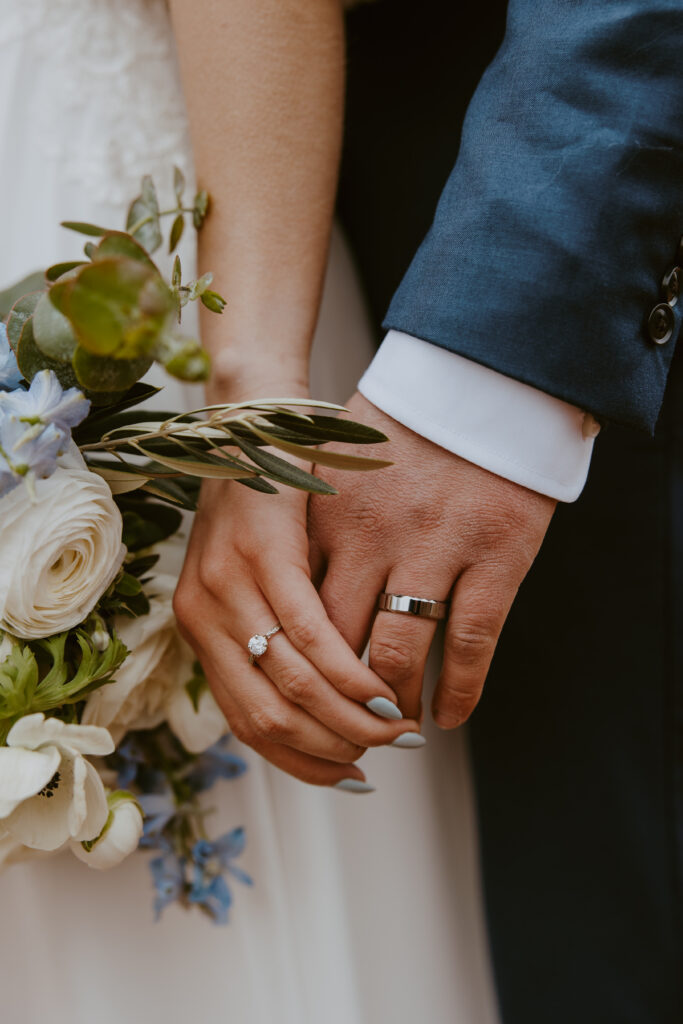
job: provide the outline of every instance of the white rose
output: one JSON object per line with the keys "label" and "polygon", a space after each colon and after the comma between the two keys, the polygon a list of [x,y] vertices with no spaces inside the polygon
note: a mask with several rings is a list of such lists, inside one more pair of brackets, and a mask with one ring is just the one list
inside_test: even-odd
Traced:
{"label": "white rose", "polygon": [[0,499],[0,627],[23,639],[42,638],[74,627],[87,616],[116,576],[126,552],[122,542],[122,519],[106,482],[87,468],[74,445],[49,478],[35,481],[33,496],[27,487],[18,487]]}
{"label": "white rose", "polygon": [[90,840],[99,835],[107,821],[108,809],[104,786],[95,768],[84,758],[84,754],[104,756],[113,752],[114,745],[110,735],[105,729],[75,724],[67,724],[55,718],[46,718],[41,712],[22,717],[14,725],[7,736],[7,746],[0,748],[0,817],[3,830],[22,845],[41,850],[56,850],[71,838],[80,841]]}
{"label": "white rose", "polygon": [[116,866],[137,849],[143,830],[143,817],[139,806],[132,795],[120,791],[107,796],[109,814],[105,826],[101,833],[95,840],[85,844],[72,841],[70,847],[75,856],[93,869],[106,870]]}
{"label": "white rose", "polygon": [[95,691],[88,699],[82,718],[82,723],[102,726],[110,730],[117,745],[128,730],[151,729],[166,721],[188,751],[195,753],[203,752],[229,730],[227,723],[209,689],[201,694],[196,711],[185,687],[193,675],[195,655],[179,634],[172,606],[172,599],[176,583],[173,577],[160,574],[147,586],[151,596],[149,614],[135,619],[120,617],[115,623],[117,635],[131,652],[116,673],[115,681]]}

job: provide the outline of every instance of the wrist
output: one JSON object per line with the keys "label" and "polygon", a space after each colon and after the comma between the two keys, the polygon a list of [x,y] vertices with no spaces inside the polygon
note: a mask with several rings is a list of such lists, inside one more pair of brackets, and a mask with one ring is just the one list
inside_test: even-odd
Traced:
{"label": "wrist", "polygon": [[264,352],[260,354],[254,350],[245,361],[244,354],[225,348],[211,356],[211,373],[205,388],[208,402],[212,404],[229,403],[276,398],[305,398],[309,396],[309,366],[299,358],[280,353]]}

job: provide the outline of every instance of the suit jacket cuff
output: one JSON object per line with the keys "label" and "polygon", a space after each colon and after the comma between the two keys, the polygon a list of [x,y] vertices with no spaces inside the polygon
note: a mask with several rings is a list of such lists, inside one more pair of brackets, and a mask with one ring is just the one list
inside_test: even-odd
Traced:
{"label": "suit jacket cuff", "polygon": [[568,403],[453,352],[404,333],[391,329],[359,385],[360,393],[389,416],[442,447],[498,475],[563,502],[571,502],[578,498],[586,481],[595,437],[600,428],[592,416]]}

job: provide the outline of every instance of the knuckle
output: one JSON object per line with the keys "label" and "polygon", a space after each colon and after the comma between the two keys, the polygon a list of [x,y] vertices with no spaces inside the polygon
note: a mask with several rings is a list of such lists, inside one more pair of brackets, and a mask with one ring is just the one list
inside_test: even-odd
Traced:
{"label": "knuckle", "polygon": [[286,632],[288,638],[291,642],[300,652],[305,654],[312,649],[316,642],[317,638],[317,630],[314,621],[309,617],[305,617],[300,615],[288,623]]}
{"label": "knuckle", "polygon": [[292,702],[298,704],[308,704],[312,700],[314,687],[310,678],[302,672],[291,672],[281,681],[281,688],[284,695]]}
{"label": "knuckle", "polygon": [[452,629],[448,631],[445,644],[446,658],[452,658],[459,663],[465,665],[477,664],[490,658],[495,648],[498,634],[498,625],[491,622],[463,620],[455,624]]}
{"label": "knuckle", "polygon": [[251,726],[257,736],[270,743],[279,744],[287,743],[291,736],[291,727],[283,714],[278,711],[259,708],[251,714]]}
{"label": "knuckle", "polygon": [[383,530],[385,519],[384,504],[372,497],[366,496],[361,500],[355,501],[352,507],[352,514],[354,530],[359,531],[362,536],[372,538],[376,543],[379,531]]}
{"label": "knuckle", "polygon": [[465,689],[461,687],[453,686],[444,688],[443,694],[439,702],[440,713],[448,718],[449,722],[460,725],[466,721],[477,706],[481,692],[479,688],[473,689]]}
{"label": "knuckle", "polygon": [[388,636],[375,639],[371,642],[370,655],[370,667],[383,679],[389,678],[399,683],[411,678],[417,665],[417,653],[414,646],[405,638]]}
{"label": "knuckle", "polygon": [[249,727],[244,719],[240,718],[234,718],[229,722],[232,735],[240,742],[248,746],[253,747],[256,739],[254,731]]}
{"label": "knuckle", "polygon": [[181,627],[188,627],[192,621],[195,605],[194,597],[191,593],[189,588],[181,582],[178,585],[173,596],[173,611],[178,622]]}
{"label": "knuckle", "polygon": [[220,595],[225,587],[226,577],[226,571],[220,560],[213,558],[201,558],[198,564],[197,571],[199,581],[202,587],[208,592],[213,595]]}

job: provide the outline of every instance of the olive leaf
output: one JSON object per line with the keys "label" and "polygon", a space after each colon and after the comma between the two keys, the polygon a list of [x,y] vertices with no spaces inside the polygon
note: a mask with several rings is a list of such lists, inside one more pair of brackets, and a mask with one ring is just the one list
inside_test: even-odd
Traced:
{"label": "olive leaf", "polygon": [[316,464],[343,470],[368,471],[390,466],[394,463],[390,461],[350,455],[318,449],[313,453],[303,445],[287,441],[258,427],[252,422],[250,426],[252,431],[269,445],[274,446],[293,455],[310,460],[314,453],[314,460]]}

